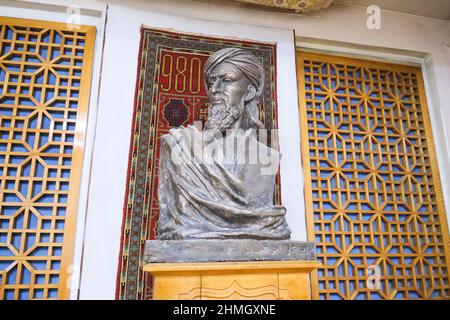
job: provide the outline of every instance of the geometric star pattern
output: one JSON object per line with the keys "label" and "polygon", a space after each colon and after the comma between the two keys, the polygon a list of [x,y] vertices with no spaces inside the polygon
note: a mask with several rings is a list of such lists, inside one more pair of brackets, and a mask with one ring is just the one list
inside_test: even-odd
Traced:
{"label": "geometric star pattern", "polygon": [[313,288],[319,299],[416,299],[449,298],[450,292],[448,269],[449,255],[447,222],[420,68],[298,52],[300,105],[302,132],[302,148],[307,208],[308,237],[317,243],[317,258],[323,265],[314,276],[319,288]]}
{"label": "geometric star pattern", "polygon": [[60,24],[8,18],[0,18],[0,299],[49,299],[66,297],[68,290],[66,283],[68,264],[71,260],[78,188],[82,155],[82,147],[85,133],[77,133],[85,115],[87,106],[85,95],[89,95],[90,65],[84,66],[87,54],[91,54],[91,44],[86,48],[87,41],[91,42],[94,29],[68,30],[65,24]]}

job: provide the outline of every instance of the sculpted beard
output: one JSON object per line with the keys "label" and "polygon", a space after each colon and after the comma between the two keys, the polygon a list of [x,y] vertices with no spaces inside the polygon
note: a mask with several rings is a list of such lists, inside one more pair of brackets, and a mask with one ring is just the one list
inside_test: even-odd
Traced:
{"label": "sculpted beard", "polygon": [[228,105],[228,103],[224,101],[223,103],[219,103],[213,104],[209,107],[208,112],[208,118],[205,127],[207,129],[214,129],[222,131],[226,130],[231,128],[234,123],[238,120],[242,113],[239,106],[232,106]]}

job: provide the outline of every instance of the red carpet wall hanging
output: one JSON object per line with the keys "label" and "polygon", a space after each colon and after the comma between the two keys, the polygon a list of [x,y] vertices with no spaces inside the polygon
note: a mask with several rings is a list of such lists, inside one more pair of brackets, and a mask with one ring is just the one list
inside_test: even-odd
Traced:
{"label": "red carpet wall hanging", "polygon": [[[272,43],[263,43],[244,40],[216,38],[152,29],[142,27],[141,33],[132,129],[131,137],[120,251],[116,295],[116,299],[136,299],[140,300],[151,299],[152,293],[151,276],[142,272],[145,239],[155,239],[157,222],[159,213],[157,195],[159,148],[159,138],[172,128],[187,125],[197,121],[205,122],[207,114],[208,102],[203,79],[203,66],[210,54],[225,47],[240,47],[250,51],[263,61],[266,82],[260,109],[260,119],[268,130],[277,129],[276,72],[276,45]],[[274,200],[276,204],[280,204],[280,180],[277,176]],[[268,139],[269,144],[275,147],[275,142]]]}

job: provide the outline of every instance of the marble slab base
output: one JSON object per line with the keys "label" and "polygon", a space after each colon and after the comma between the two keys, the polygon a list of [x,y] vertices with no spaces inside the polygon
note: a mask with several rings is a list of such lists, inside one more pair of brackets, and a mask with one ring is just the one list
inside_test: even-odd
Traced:
{"label": "marble slab base", "polygon": [[147,240],[145,248],[144,263],[173,262],[220,262],[243,261],[284,261],[315,260],[315,243],[307,242],[284,240],[280,241],[276,240]]}

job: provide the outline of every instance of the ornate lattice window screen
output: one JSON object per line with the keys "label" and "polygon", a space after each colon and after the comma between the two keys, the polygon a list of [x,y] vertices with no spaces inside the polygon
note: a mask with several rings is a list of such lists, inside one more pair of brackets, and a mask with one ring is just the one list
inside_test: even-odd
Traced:
{"label": "ornate lattice window screen", "polygon": [[308,238],[317,243],[318,258],[323,265],[314,276],[313,294],[319,299],[415,299],[448,298],[450,294],[448,269],[449,263],[448,229],[423,82],[420,68],[315,54],[298,51],[297,60],[302,138],[302,155],[305,180]]}
{"label": "ornate lattice window screen", "polygon": [[95,27],[81,26],[77,29],[70,29],[66,24],[0,17],[0,299],[30,299],[67,298],[69,293],[69,279],[72,269],[72,261],[76,216],[90,84],[95,31]]}

